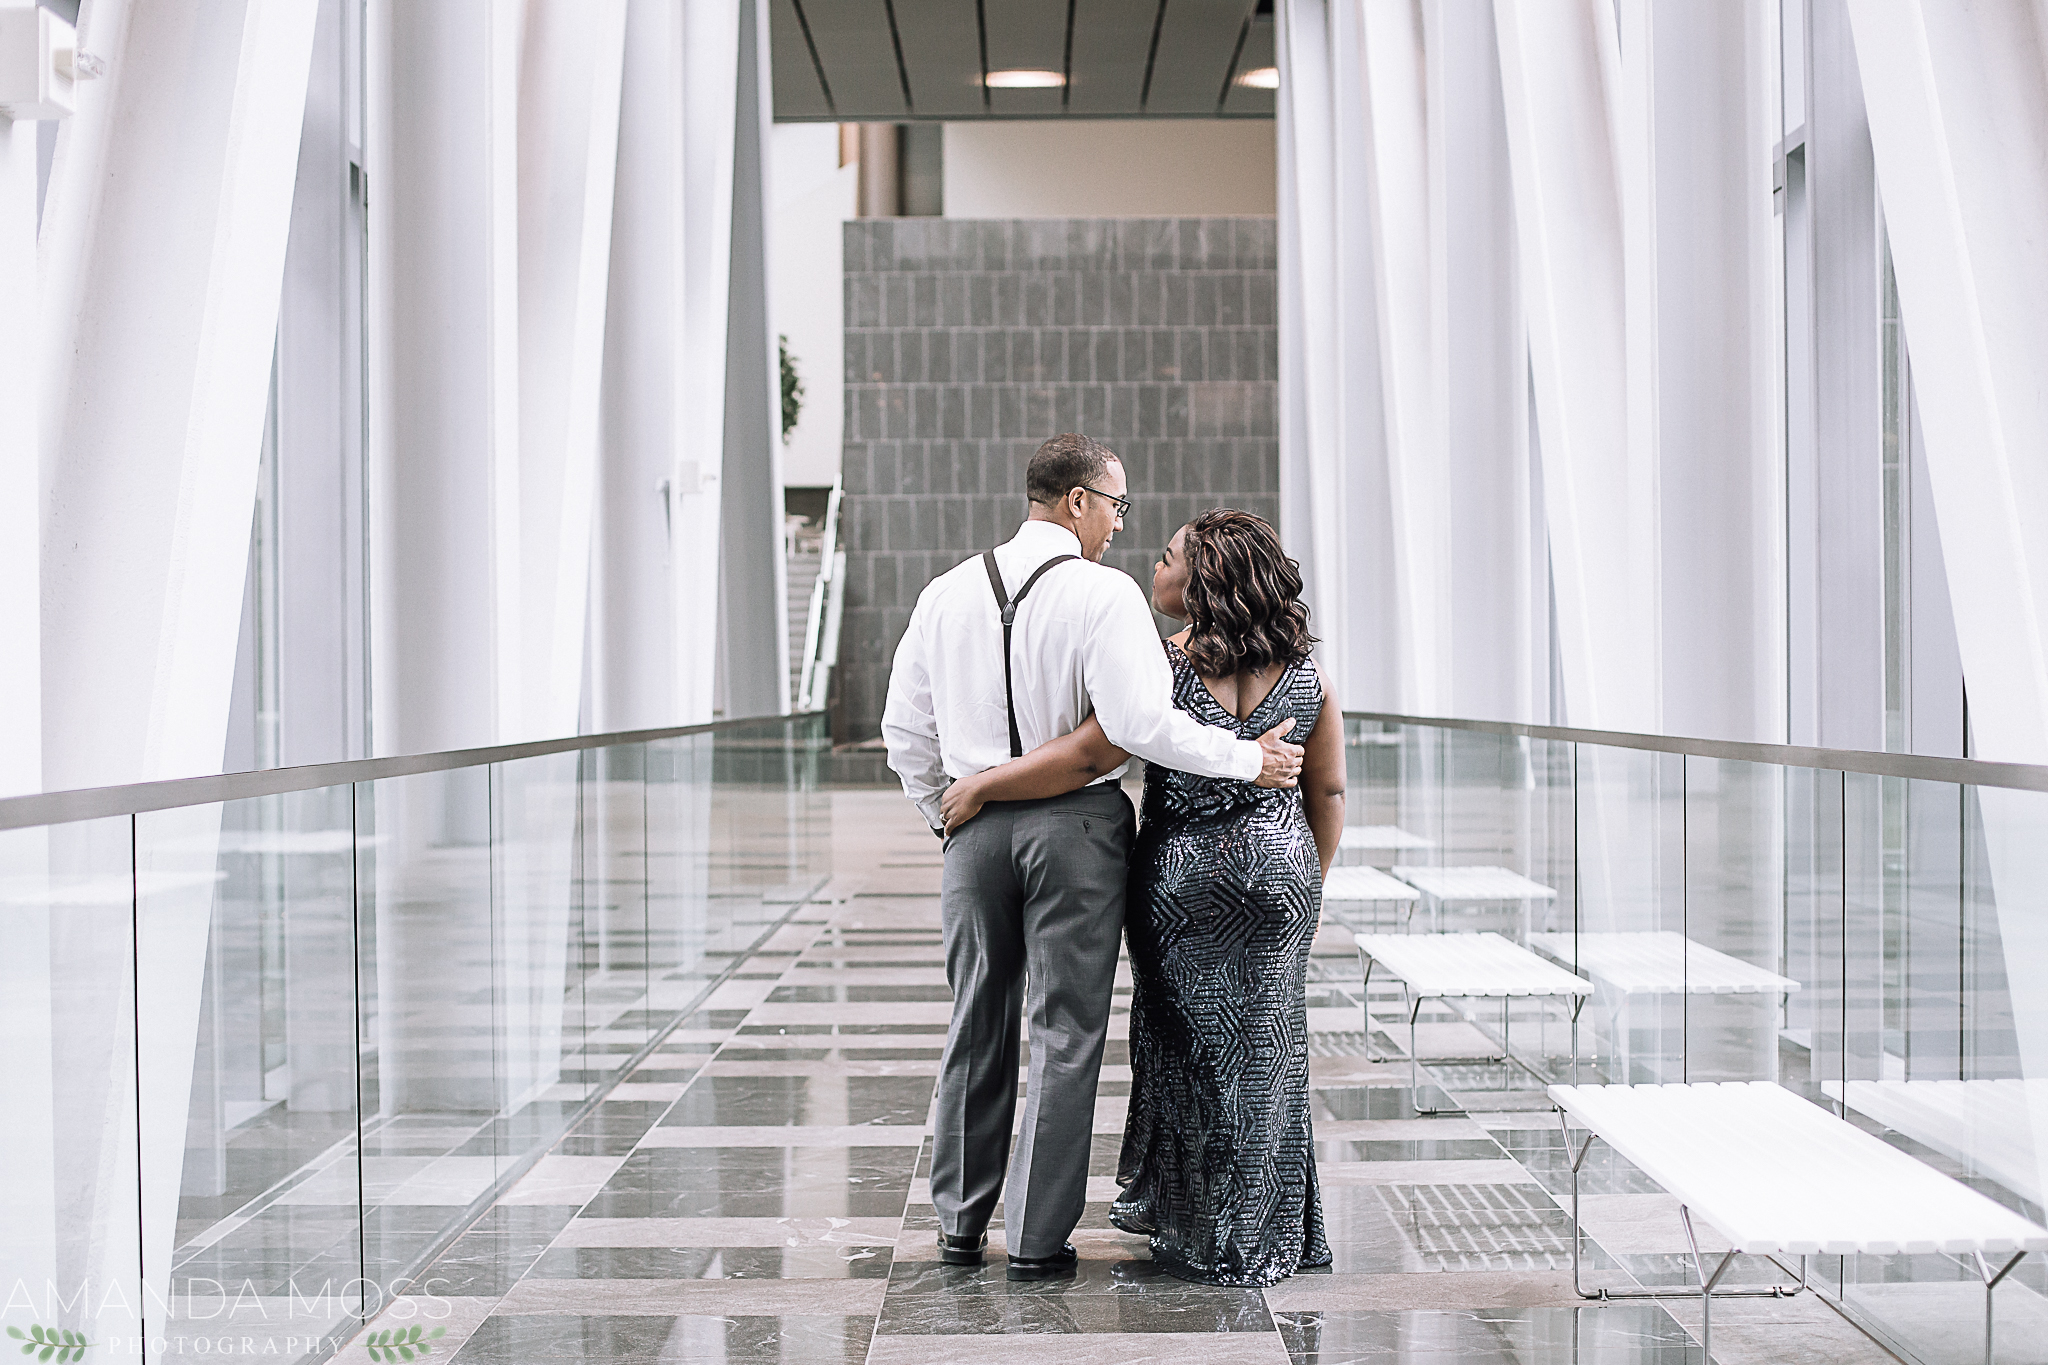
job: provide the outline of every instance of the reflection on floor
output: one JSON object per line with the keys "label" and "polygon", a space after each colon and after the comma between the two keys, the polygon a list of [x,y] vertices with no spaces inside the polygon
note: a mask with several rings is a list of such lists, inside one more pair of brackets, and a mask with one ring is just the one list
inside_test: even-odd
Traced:
{"label": "reflection on floor", "polygon": [[[1310,1004],[1318,1150],[1335,1265],[1263,1291],[1194,1287],[1154,1272],[1143,1241],[1112,1230],[1105,1219],[1130,1080],[1122,1010],[1115,1021],[1098,1103],[1088,1211],[1074,1238],[1084,1260],[1074,1281],[1010,1285],[997,1258],[982,1271],[936,1262],[926,1122],[949,1008],[937,919],[939,851],[898,795],[852,791],[835,796],[835,873],[864,880],[865,893],[839,905],[803,909],[744,964],[670,1044],[669,1069],[687,1041],[695,1063],[678,1101],[608,1101],[446,1254],[376,1328],[421,1319],[448,1328],[433,1355],[465,1365],[524,1365],[535,1360],[872,1363],[1145,1362],[1398,1362],[1482,1365],[1699,1361],[1686,1301],[1587,1304],[1572,1291],[1556,1122],[1527,1089],[1490,1094],[1501,1068],[1431,1068],[1470,1116],[1417,1119],[1405,1066],[1378,1065],[1388,1033],[1361,1031],[1357,956],[1331,931],[1315,957]],[[1627,1164],[1597,1150],[1585,1173],[1589,1281],[1679,1283],[1682,1236],[1670,1200]],[[1715,1313],[1719,1361],[1879,1362],[1891,1358],[1820,1303],[1807,1299],[1732,1301]],[[1438,1023],[1443,1052],[1470,1055],[1457,1023]],[[368,1360],[360,1342],[340,1358]]]}

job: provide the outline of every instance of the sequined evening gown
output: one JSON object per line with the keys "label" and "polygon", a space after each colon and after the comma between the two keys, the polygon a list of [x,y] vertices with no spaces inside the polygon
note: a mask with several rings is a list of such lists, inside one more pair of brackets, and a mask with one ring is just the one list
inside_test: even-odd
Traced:
{"label": "sequined evening gown", "polygon": [[[1129,1231],[1151,1230],[1152,1259],[1179,1278],[1220,1285],[1266,1286],[1305,1266],[1328,1264],[1309,1116],[1305,973],[1321,900],[1320,863],[1298,792],[1147,766],[1142,824],[1133,853],[1126,926],[1133,977],[1130,1048],[1133,1079],[1112,1220]],[[1252,714],[1241,723],[1213,698],[1180,648],[1169,641],[1176,705],[1196,718],[1253,739],[1291,716],[1296,723],[1290,742],[1305,742],[1321,714],[1323,687],[1312,661],[1291,665]]]}

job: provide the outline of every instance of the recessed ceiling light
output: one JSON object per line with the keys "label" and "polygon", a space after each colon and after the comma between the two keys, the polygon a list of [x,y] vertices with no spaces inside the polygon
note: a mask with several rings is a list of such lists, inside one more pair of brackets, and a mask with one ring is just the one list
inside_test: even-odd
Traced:
{"label": "recessed ceiling light", "polygon": [[988,72],[984,81],[988,87],[1012,89],[1056,88],[1065,85],[1065,79],[1060,72],[1040,69],[1011,69]]}
{"label": "recessed ceiling light", "polygon": [[1237,84],[1256,89],[1269,90],[1277,89],[1279,82],[1279,74],[1276,67],[1269,66],[1250,70],[1238,78]]}

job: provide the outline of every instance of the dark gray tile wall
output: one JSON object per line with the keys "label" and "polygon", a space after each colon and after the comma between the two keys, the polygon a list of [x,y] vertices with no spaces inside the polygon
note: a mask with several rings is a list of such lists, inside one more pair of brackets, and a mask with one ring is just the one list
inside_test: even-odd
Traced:
{"label": "dark gray tile wall", "polygon": [[1275,227],[1271,218],[985,220],[862,220],[845,226],[846,401],[843,512],[849,572],[840,646],[841,742],[878,735],[890,661],[920,591],[936,574],[1009,537],[1025,514],[1023,469],[1042,440],[1063,431],[1082,431],[1107,443],[1125,463],[1135,506],[1106,560],[1149,586],[1151,564],[1171,532],[1201,509],[1228,504],[1278,519]]}

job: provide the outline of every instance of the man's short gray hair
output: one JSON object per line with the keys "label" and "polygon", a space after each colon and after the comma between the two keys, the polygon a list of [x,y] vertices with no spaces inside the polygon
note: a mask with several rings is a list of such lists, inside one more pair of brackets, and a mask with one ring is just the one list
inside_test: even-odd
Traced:
{"label": "man's short gray hair", "polygon": [[1029,462],[1027,473],[1027,496],[1032,503],[1049,504],[1060,502],[1073,488],[1098,485],[1109,463],[1118,458],[1107,447],[1088,436],[1076,433],[1063,433],[1044,442]]}

